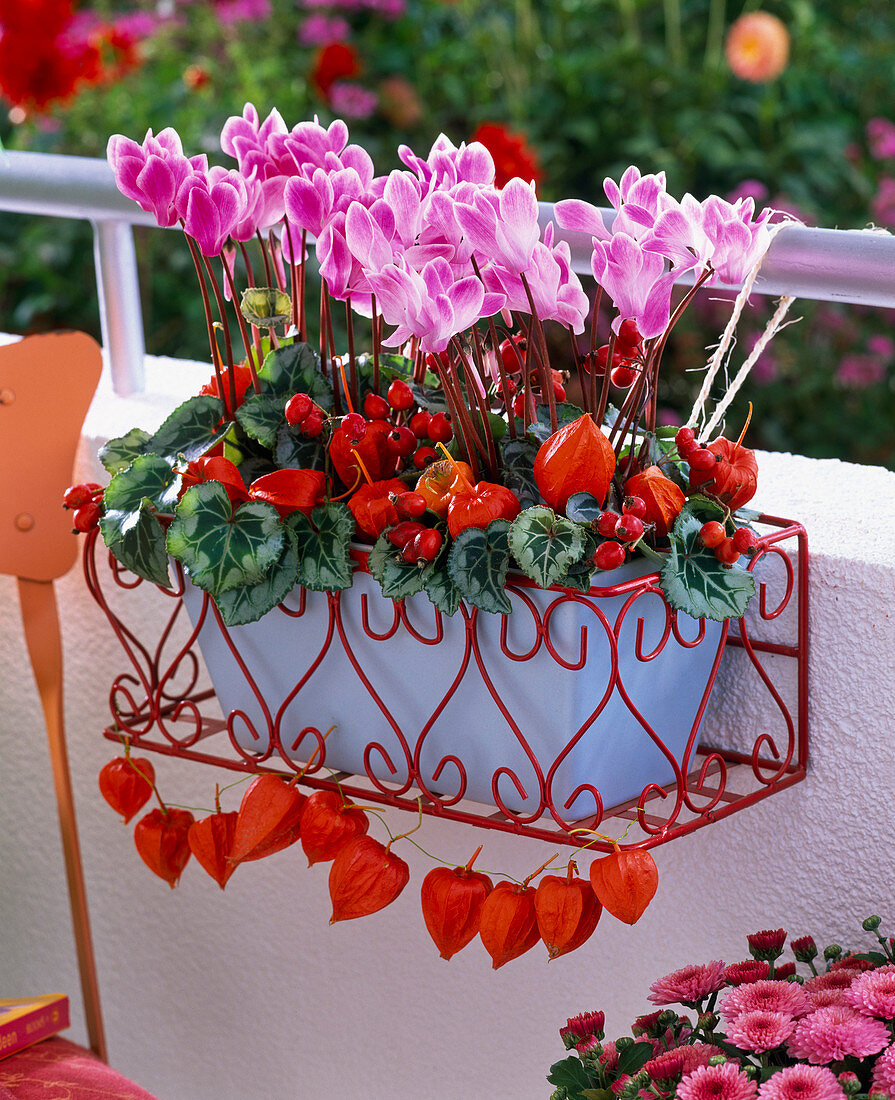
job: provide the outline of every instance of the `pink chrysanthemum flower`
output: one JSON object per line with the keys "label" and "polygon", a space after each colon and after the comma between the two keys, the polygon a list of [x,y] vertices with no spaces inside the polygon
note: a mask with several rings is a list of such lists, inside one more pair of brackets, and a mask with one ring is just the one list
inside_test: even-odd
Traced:
{"label": "pink chrysanthemum flower", "polygon": [[657,1029],[658,1018],[661,1010],[657,1010],[654,1012],[638,1016],[635,1020],[632,1026],[632,1034],[636,1036],[644,1034],[653,1037]]}
{"label": "pink chrysanthemum flower", "polygon": [[802,987],[804,992],[810,995],[811,992],[830,989],[844,990],[850,986],[854,975],[848,970],[831,971],[818,975],[806,981]]}
{"label": "pink chrysanthemum flower", "polygon": [[813,1064],[824,1064],[840,1060],[848,1056],[863,1058],[880,1051],[889,1043],[889,1029],[879,1020],[864,1016],[848,1006],[831,1006],[816,1010],[799,1021],[789,1041],[789,1051],[794,1057],[807,1060]]}
{"label": "pink chrysanthemum flower", "polygon": [[724,974],[725,964],[719,960],[702,965],[689,965],[659,979],[651,985],[648,1000],[655,1004],[662,1005],[677,1003],[690,1005],[695,1004],[709,995],[721,989],[725,983]]}
{"label": "pink chrysanthemum flower", "polygon": [[747,936],[750,953],[757,959],[772,960],[778,958],[788,935],[783,928],[774,930],[763,930]]}
{"label": "pink chrysanthemum flower", "polygon": [[806,995],[811,1005],[812,1009],[824,1008],[836,1005],[845,1005],[844,989],[823,989],[806,991]]}
{"label": "pink chrysanthemum flower", "polygon": [[720,1010],[726,1021],[731,1022],[745,1012],[765,1011],[782,1014],[794,1018],[805,1015],[812,1008],[800,985],[766,979],[743,985],[729,991],[722,1002]]}
{"label": "pink chrysanthemum flower", "polygon": [[619,1054],[614,1040],[603,1044],[603,1049],[598,1059],[601,1065],[606,1072],[613,1072],[617,1068],[619,1059]]}
{"label": "pink chrysanthemum flower", "polygon": [[643,1068],[649,1075],[651,1080],[655,1082],[675,1080],[680,1077],[684,1069],[684,1060],[682,1051],[678,1049],[674,1049],[665,1051],[647,1062]]}
{"label": "pink chrysanthemum flower", "polygon": [[845,1094],[835,1075],[826,1066],[793,1065],[784,1068],[762,1084],[759,1089],[759,1100],[842,1100]]}
{"label": "pink chrysanthemum flower", "polygon": [[890,1096],[895,1094],[895,1044],[891,1044],[880,1056],[874,1066],[871,1086],[871,1090],[888,1092]]}
{"label": "pink chrysanthemum flower", "polygon": [[777,1048],[792,1035],[795,1025],[792,1016],[784,1013],[759,1009],[741,1012],[727,1025],[727,1039],[741,1049],[760,1053]]}
{"label": "pink chrysanthemum flower", "polygon": [[683,1059],[683,1075],[689,1074],[699,1067],[708,1065],[711,1058],[725,1054],[720,1048],[711,1044],[700,1043],[687,1045],[677,1048]]}
{"label": "pink chrysanthemum flower", "polygon": [[887,965],[875,970],[857,974],[853,979],[850,987],[843,992],[844,1001],[864,1015],[889,1020],[895,1018],[895,966]]}
{"label": "pink chrysanthemum flower", "polygon": [[678,1086],[676,1095],[678,1100],[755,1100],[757,1093],[756,1085],[732,1061],[721,1065],[700,1067],[684,1077]]}
{"label": "pink chrysanthemum flower", "polygon": [[[864,959],[854,955],[848,955],[832,963],[830,967],[830,971],[846,970],[850,970],[854,972],[863,972],[877,969],[876,965],[868,959]],[[870,340],[868,340],[868,347],[870,344]]]}
{"label": "pink chrysanthemum flower", "polygon": [[725,967],[724,976],[728,984],[732,986],[737,986],[767,978],[770,972],[770,965],[767,961],[752,959]]}

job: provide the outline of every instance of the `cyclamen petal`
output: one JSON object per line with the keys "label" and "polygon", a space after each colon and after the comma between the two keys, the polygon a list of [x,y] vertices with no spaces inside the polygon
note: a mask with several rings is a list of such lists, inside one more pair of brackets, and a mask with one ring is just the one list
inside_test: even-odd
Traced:
{"label": "cyclamen petal", "polygon": [[386,239],[381,229],[364,206],[355,202],[347,210],[345,220],[345,238],[350,252],[365,269],[378,271],[393,261],[394,255],[390,244]]}
{"label": "cyclamen petal", "polygon": [[518,179],[511,179],[501,191],[499,201],[499,219],[497,223],[498,242],[511,265],[523,270],[530,264],[536,242],[540,236],[538,221],[538,205],[533,186]]}
{"label": "cyclamen petal", "polygon": [[581,232],[601,240],[607,240],[610,235],[605,226],[602,215],[597,207],[583,200],[572,199],[558,201],[554,207],[554,214],[557,224],[562,228],[570,231]]}

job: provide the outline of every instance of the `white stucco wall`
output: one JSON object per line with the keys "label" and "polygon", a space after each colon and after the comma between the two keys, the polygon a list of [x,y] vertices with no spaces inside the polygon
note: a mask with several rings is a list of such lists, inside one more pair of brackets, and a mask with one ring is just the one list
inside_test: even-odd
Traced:
{"label": "white stucco wall", "polygon": [[[299,846],[239,870],[223,894],[206,874],[188,872],[174,892],[147,871],[134,852],[131,834],[97,794],[96,773],[115,752],[103,737],[110,680],[123,666],[113,637],[75,570],[58,584],[65,643],[68,735],[111,1062],[164,1100],[289,1100],[325,1096],[404,1100],[543,1100],[550,1092],[543,1075],[563,1053],[556,1031],[569,1014],[602,1007],[612,1036],[626,1032],[655,977],[690,961],[745,958],[745,933],[772,926],[856,945],[862,917],[876,910],[895,934],[895,873],[888,855],[895,820],[891,774],[895,680],[895,474],[883,470],[781,455],[761,455],[759,505],[767,512],[799,519],[807,525],[811,549],[811,762],[808,780],[735,816],[657,850],[661,884],[653,906],[633,929],[606,917],[585,947],[548,965],[539,947],[496,973],[478,940],[447,964],[438,958],[419,914],[418,888],[431,863],[410,848],[401,854],[411,863],[412,883],[392,907],[362,920],[329,926],[328,864],[307,869]],[[43,723],[21,635],[14,580],[0,577],[0,997],[67,991],[72,1001],[72,1039],[86,1041]],[[114,435],[138,422],[149,428],[165,414],[166,401],[119,404],[104,396],[87,422],[87,436]],[[481,865],[524,876],[551,854],[545,844],[488,832]],[[215,777],[212,771],[153,757],[163,790],[177,803],[205,805]],[[425,849],[459,860],[479,842],[464,826],[427,819],[418,838]],[[154,367],[150,387],[194,392],[202,368]],[[89,439],[81,459],[81,476],[88,475]]]}

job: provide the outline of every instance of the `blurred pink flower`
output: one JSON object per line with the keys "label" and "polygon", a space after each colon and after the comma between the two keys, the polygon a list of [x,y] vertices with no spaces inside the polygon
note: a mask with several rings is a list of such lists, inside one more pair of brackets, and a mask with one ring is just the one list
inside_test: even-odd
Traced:
{"label": "blurred pink flower", "polygon": [[728,1040],[741,1049],[761,1053],[776,1048],[792,1035],[795,1027],[795,1022],[789,1013],[759,1009],[743,1011],[728,1023],[726,1034]]}
{"label": "blurred pink flower", "polygon": [[843,358],[836,372],[836,380],[842,385],[849,388],[862,388],[877,384],[885,378],[886,372],[885,364],[880,360],[870,356],[857,354],[853,354]]}
{"label": "blurred pink flower", "polygon": [[813,1064],[825,1064],[851,1056],[863,1058],[880,1051],[889,1043],[889,1030],[881,1021],[864,1016],[847,1006],[832,1006],[818,1009],[799,1021],[789,1041],[789,1051],[794,1057],[807,1060]]}
{"label": "blurred pink flower", "polygon": [[759,385],[767,385],[777,380],[780,372],[778,360],[772,353],[765,351],[757,360],[751,370],[751,377],[754,382]]}
{"label": "blurred pink flower", "polygon": [[301,44],[307,46],[322,46],[332,42],[346,40],[350,35],[350,27],[346,20],[339,17],[328,16],[320,12],[311,12],[298,29],[296,36]]}
{"label": "blurred pink flower", "polygon": [[895,356],[895,340],[883,334],[875,334],[868,338],[867,343],[867,348],[869,352],[882,358],[888,360]]}
{"label": "blurred pink flower", "polygon": [[871,210],[875,221],[884,225],[895,226],[895,177],[883,177],[879,182],[878,189],[871,202]]}
{"label": "blurred pink flower", "polygon": [[887,965],[874,970],[858,974],[843,995],[846,1003],[864,1015],[890,1020],[895,1018],[895,966]]}
{"label": "blurred pink flower", "polygon": [[346,118],[361,119],[369,118],[376,109],[378,102],[378,97],[375,92],[359,84],[346,81],[337,81],[330,86],[329,93],[330,106],[335,113]]}
{"label": "blurred pink flower", "polygon": [[768,199],[769,191],[765,184],[755,179],[746,179],[725,196],[727,202],[734,204],[741,199],[751,198],[757,207]]}
{"label": "blurred pink flower", "polygon": [[231,25],[242,22],[266,20],[271,14],[271,5],[270,0],[216,0],[215,14],[222,25]]}
{"label": "blurred pink flower", "polygon": [[648,1000],[654,1004],[661,1005],[678,1003],[687,1004],[695,1004],[709,995],[722,989],[725,983],[723,961],[718,960],[702,965],[689,965],[660,978],[651,985]]}
{"label": "blurred pink flower", "polygon": [[676,1096],[678,1100],[755,1100],[757,1089],[755,1083],[745,1076],[734,1062],[728,1062],[721,1065],[700,1067],[684,1077],[678,1086]]}
{"label": "blurred pink flower", "polygon": [[826,1067],[802,1065],[793,1065],[784,1068],[772,1076],[759,1087],[759,1100],[841,1100],[846,1095],[835,1075]]}
{"label": "blurred pink flower", "polygon": [[895,159],[895,123],[886,118],[878,117],[872,119],[867,123],[866,132],[872,158],[879,160],[888,159]]}

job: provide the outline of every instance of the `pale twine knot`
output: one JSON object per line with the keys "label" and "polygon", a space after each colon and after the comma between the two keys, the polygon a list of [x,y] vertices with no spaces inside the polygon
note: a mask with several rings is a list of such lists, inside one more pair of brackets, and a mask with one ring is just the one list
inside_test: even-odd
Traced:
{"label": "pale twine knot", "polygon": [[[704,417],[704,408],[715,378],[732,351],[737,325],[748,300],[757,275],[775,237],[783,229],[802,224],[795,219],[788,219],[770,226],[767,247],[751,269],[735,301],[733,310],[720,340],[707,366],[706,376],[687,421],[687,426],[694,426]],[[790,295],[780,299],[776,310],[722,398],[717,404],[711,416],[698,433],[702,439],[706,439],[718,424],[754,365],[772,338],[783,325],[784,318],[795,298]]]}

